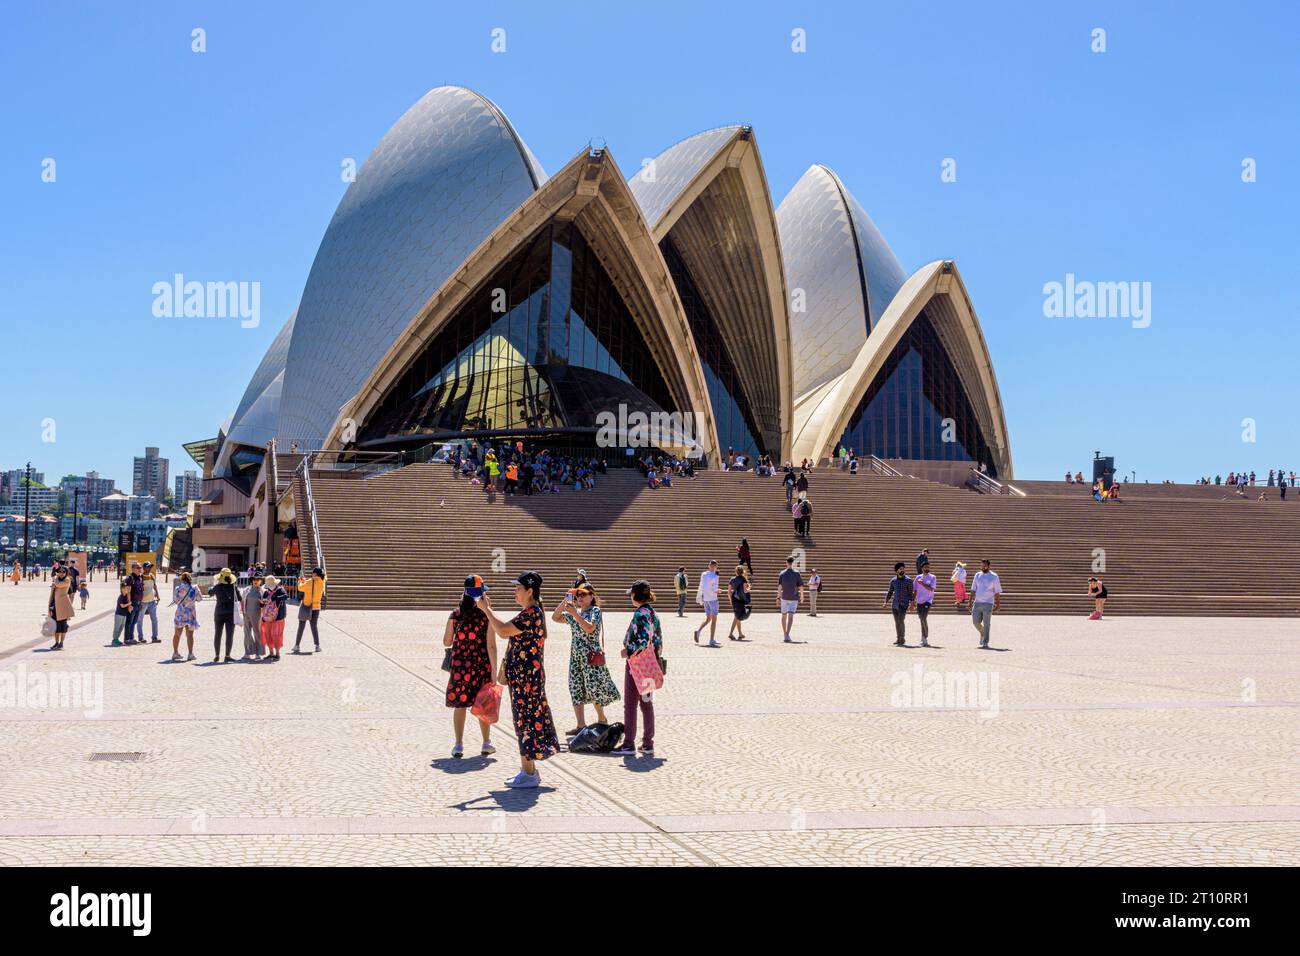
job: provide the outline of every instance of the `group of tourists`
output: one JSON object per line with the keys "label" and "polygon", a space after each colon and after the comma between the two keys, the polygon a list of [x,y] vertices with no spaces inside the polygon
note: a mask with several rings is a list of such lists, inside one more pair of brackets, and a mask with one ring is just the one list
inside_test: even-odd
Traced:
{"label": "group of tourists", "polygon": [[[453,709],[453,759],[463,758],[466,714],[472,712],[480,724],[482,757],[496,752],[490,734],[503,688],[509,692],[512,721],[520,755],[520,772],[505,782],[509,788],[538,788],[541,779],[537,764],[560,752],[561,748],[546,690],[544,647],[547,635],[541,575],[527,570],[513,581],[513,600],[518,610],[507,621],[493,607],[486,583],[477,575],[467,576],[459,605],[450,614],[443,636],[447,677],[446,706]],[[588,729],[586,707],[593,707],[599,725],[606,725],[605,708],[623,699],[623,742],[611,752],[618,756],[635,757],[638,726],[642,729],[640,755],[653,758],[655,733],[654,690],[663,683],[662,627],[654,607],[656,597],[647,580],[637,580],[624,592],[634,610],[619,652],[625,663],[622,694],[610,673],[606,657],[602,599],[581,568],[577,578],[550,612],[551,621],[569,625],[571,634],[568,682],[576,725],[565,734],[571,741]],[[648,681],[641,662],[652,657],[658,681]]]}
{"label": "group of tourists", "polygon": [[[906,618],[909,613],[916,613],[921,630],[920,646],[929,648],[929,614],[933,606],[938,585],[936,576],[930,571],[929,548],[922,550],[915,559],[915,577],[908,576],[906,563],[900,560],[894,564],[894,575],[888,583],[883,606],[891,611],[895,625],[895,646],[906,646]],[[993,613],[1000,611],[1002,588],[999,575],[992,570],[990,559],[983,559],[980,570],[974,576],[968,593],[966,563],[957,561],[949,578],[953,588],[955,610],[962,613],[969,599],[972,625],[979,633],[979,648],[988,650]]]}
{"label": "group of tourists", "polygon": [[[794,643],[791,633],[793,621],[806,592],[811,594],[811,616],[816,616],[816,599],[822,587],[822,578],[815,567],[806,581],[794,566],[795,558],[786,558],[786,567],[777,577],[777,602],[780,612],[784,643]],[[752,557],[748,540],[743,538],[737,550],[738,562],[728,583],[728,595],[732,611],[732,621],[727,636],[729,640],[743,642],[748,640],[743,631],[743,622],[749,618],[753,610]],[[721,582],[718,562],[712,559],[700,576],[694,600],[704,611],[704,620],[693,632],[693,641],[698,645],[703,632],[708,631],[707,647],[717,648],[722,646],[715,637],[720,609]],[[674,582],[678,602],[677,617],[684,617],[689,585],[685,566],[678,569]]]}
{"label": "group of tourists", "polygon": [[[1225,479],[1221,474],[1216,474],[1212,480],[1207,476],[1196,480],[1198,485],[1207,485],[1224,486],[1234,489],[1238,497],[1247,498],[1246,488],[1257,486],[1257,472],[1230,471]],[[1294,470],[1289,471],[1279,468],[1268,471],[1265,488],[1278,487],[1280,499],[1285,501],[1287,494],[1287,488],[1296,486],[1297,476]],[[1261,491],[1258,499],[1266,501],[1267,495]]]}
{"label": "group of tourists", "polygon": [[1121,483],[1114,481],[1108,486],[1100,479],[1093,482],[1092,489],[1092,495],[1095,500],[1102,503],[1109,501],[1121,501]]}
{"label": "group of tourists", "polygon": [[854,475],[858,474],[860,466],[859,458],[854,449],[847,447],[838,441],[833,449],[829,462],[833,465]]}
{"label": "group of tourists", "polygon": [[513,444],[489,445],[481,448],[474,443],[463,449],[457,444],[447,458],[455,474],[469,478],[472,483],[481,484],[486,492],[500,492],[507,496],[523,495],[530,496],[536,493],[558,493],[563,487],[571,487],[576,491],[595,489],[597,475],[606,473],[605,460],[594,457],[577,457],[554,454],[548,449],[534,449],[520,440]]}
{"label": "group of tourists", "polygon": [[[925,549],[916,557],[916,577],[908,576],[905,562],[896,562],[883,605],[894,613],[897,646],[905,646],[905,623],[908,613],[916,613],[921,627],[921,646],[929,647],[929,617],[939,585],[930,568],[929,550]],[[980,634],[979,647],[988,648],[993,613],[1000,611],[1002,587],[999,577],[986,558],[968,586],[966,563],[957,561],[951,574],[955,609],[961,614],[969,605],[973,625]],[[811,568],[807,577],[797,568],[795,556],[789,556],[777,577],[775,599],[779,610],[783,643],[797,643],[792,636],[793,623],[806,596],[809,604],[809,616],[817,617],[817,598],[825,589],[825,581],[816,567]],[[744,643],[743,623],[752,614],[753,578],[752,554],[748,541],[743,538],[737,550],[739,562],[727,586],[733,616],[727,639]],[[694,599],[703,610],[704,619],[691,635],[696,645],[707,635],[704,647],[722,647],[716,636],[720,605],[721,581],[718,561],[710,561],[700,576]],[[674,580],[678,617],[684,617],[690,582],[684,567],[679,567]],[[1089,595],[1097,602],[1093,619],[1099,619],[1106,594],[1102,584],[1099,597],[1090,587]]]}
{"label": "group of tourists", "polygon": [[[234,572],[223,567],[205,593],[215,599],[213,663],[233,663],[233,643],[236,627],[242,628],[244,640],[243,661],[279,661],[290,600],[289,589],[273,574],[267,574],[260,565],[250,569],[248,586],[241,588]],[[162,643],[158,626],[159,584],[152,561],[132,562],[129,573],[118,581],[111,647]],[[191,571],[180,572],[172,586],[173,628],[171,661],[195,661],[194,646],[195,632],[201,627],[197,607],[206,594],[195,584]],[[88,590],[78,579],[76,566],[70,562],[55,567],[47,611],[53,624],[54,650],[62,649],[73,611],[72,596],[80,590],[83,610]],[[299,653],[305,630],[310,626],[315,652],[321,652],[318,622],[326,584],[325,571],[317,566],[311,576],[300,580],[295,589],[300,596],[297,636],[292,653]],[[145,618],[151,623],[149,638],[144,637]],[[186,643],[184,655],[181,650],[182,636]]]}

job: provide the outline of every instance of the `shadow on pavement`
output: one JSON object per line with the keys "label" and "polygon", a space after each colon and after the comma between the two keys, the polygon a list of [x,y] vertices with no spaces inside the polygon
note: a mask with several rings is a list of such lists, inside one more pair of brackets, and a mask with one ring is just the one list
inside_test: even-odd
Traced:
{"label": "shadow on pavement", "polygon": [[[471,799],[451,806],[463,812],[474,811],[491,811],[499,809],[511,813],[524,813],[534,808],[542,794],[556,792],[554,787],[540,786],[535,788],[494,790],[481,797]],[[487,801],[494,805],[474,806]]]}
{"label": "shadow on pavement", "polygon": [[457,775],[484,770],[490,767],[497,762],[494,758],[475,755],[458,758],[438,758],[433,760],[429,766],[447,774]]}
{"label": "shadow on pavement", "polygon": [[628,756],[623,758],[623,765],[626,770],[636,773],[647,773],[659,768],[666,762],[666,758],[658,757],[632,757]]}

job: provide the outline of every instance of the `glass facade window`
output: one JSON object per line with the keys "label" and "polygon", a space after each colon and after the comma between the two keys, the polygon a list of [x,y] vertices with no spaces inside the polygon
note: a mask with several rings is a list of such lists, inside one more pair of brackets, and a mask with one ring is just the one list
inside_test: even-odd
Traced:
{"label": "glass facade window", "polygon": [[965,461],[985,465],[990,475],[997,477],[995,463],[962,384],[927,313],[922,312],[895,347],[855,411],[840,441],[845,447],[860,454],[873,454],[879,457],[937,461]]}
{"label": "glass facade window", "polygon": [[694,283],[682,257],[674,245],[670,234],[659,244],[683,305],[701,361],[717,428],[720,453],[725,456],[729,449],[753,458],[763,454],[779,455],[779,449],[768,449],[755,437],[760,434],[734,363],[716,322]]}
{"label": "glass facade window", "polygon": [[580,231],[571,223],[552,223],[542,229],[461,307],[384,396],[359,434],[359,446],[398,445],[463,434],[528,434],[595,431],[599,412],[618,412],[618,405],[649,413],[675,410],[665,381],[619,293]]}
{"label": "glass facade window", "polygon": [[262,465],[265,455],[265,449],[247,446],[239,446],[230,457],[229,470],[229,480],[246,495],[251,495],[258,472]]}

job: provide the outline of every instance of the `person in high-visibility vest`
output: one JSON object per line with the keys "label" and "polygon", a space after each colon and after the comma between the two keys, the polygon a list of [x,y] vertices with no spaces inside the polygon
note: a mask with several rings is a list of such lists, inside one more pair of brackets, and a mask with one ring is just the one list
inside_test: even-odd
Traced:
{"label": "person in high-visibility vest", "polygon": [[293,653],[300,653],[300,645],[306,625],[310,624],[316,653],[320,653],[321,649],[318,628],[318,622],[326,584],[326,576],[322,567],[315,567],[310,578],[299,581],[298,590],[302,596],[298,619],[298,628]]}

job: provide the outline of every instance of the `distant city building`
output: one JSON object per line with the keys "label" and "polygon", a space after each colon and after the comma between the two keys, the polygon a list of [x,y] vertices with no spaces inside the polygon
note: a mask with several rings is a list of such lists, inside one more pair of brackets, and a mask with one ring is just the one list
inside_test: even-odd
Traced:
{"label": "distant city building", "polygon": [[152,496],[161,502],[169,490],[169,460],[159,456],[159,449],[155,447],[145,447],[145,457],[134,457],[132,494],[138,496]]}
{"label": "distant city building", "polygon": [[[22,486],[22,482],[26,475],[25,469],[14,469],[0,473],[0,496],[11,503],[15,500],[18,491]],[[44,485],[44,473],[33,471],[31,476],[33,482]]]}
{"label": "distant city building", "polygon": [[[42,486],[33,486],[29,488],[19,485],[12,494],[8,510],[21,514],[28,510],[33,516],[41,511],[57,509],[60,496],[62,492],[60,488],[49,488]],[[67,497],[70,503],[71,494]]]}
{"label": "distant city building", "polygon": [[98,514],[101,519],[112,521],[129,521],[150,520],[158,516],[159,510],[159,502],[151,496],[135,495],[127,496],[117,492],[101,499],[98,508]]}
{"label": "distant city building", "polygon": [[[119,526],[112,522],[104,521],[93,517],[88,519],[83,516],[78,527],[80,543],[83,547],[91,547],[101,545],[116,545],[115,530]],[[70,526],[64,540],[71,541]],[[66,525],[70,525],[70,517],[64,519]]]}
{"label": "distant city building", "polygon": [[171,520],[165,520],[158,518],[147,520],[136,520],[128,521],[125,525],[126,530],[132,532],[134,538],[139,541],[141,535],[147,536],[149,546],[146,550],[157,551],[161,549],[166,538],[168,530],[185,526],[184,519],[175,516]]}
{"label": "distant city building", "polygon": [[[36,542],[60,540],[60,523],[52,517],[34,515],[29,523],[33,531],[32,539]],[[27,538],[26,530],[28,526],[22,514],[5,516],[0,517],[0,537],[8,537],[10,547],[16,546],[19,540]]]}
{"label": "distant city building", "polygon": [[70,512],[61,518],[59,526],[59,539],[69,543],[78,539],[81,544],[91,546],[114,541],[112,534],[113,523],[92,517],[88,517],[83,513],[79,518],[76,525],[77,539],[74,539],[74,517]]}
{"label": "distant city building", "polygon": [[185,471],[183,475],[176,476],[174,501],[177,509],[183,509],[189,500],[199,500],[202,496],[202,477],[193,469]]}
{"label": "distant city building", "polygon": [[[26,475],[25,469],[20,468],[7,471],[3,473],[3,482],[6,487],[11,488],[17,488]],[[43,472],[36,471],[31,472],[31,479],[38,484],[44,484],[45,477]]]}
{"label": "distant city building", "polygon": [[104,497],[113,493],[116,489],[115,479],[101,478],[96,471],[86,472],[84,489],[89,501],[97,502]]}

